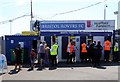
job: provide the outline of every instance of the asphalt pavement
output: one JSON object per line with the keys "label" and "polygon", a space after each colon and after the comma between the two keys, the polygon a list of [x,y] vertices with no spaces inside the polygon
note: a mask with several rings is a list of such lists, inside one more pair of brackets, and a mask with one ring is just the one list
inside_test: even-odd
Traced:
{"label": "asphalt pavement", "polygon": [[[13,74],[11,74],[7,73],[2,75],[2,80],[118,80],[118,69],[120,69],[119,67],[119,63],[113,63],[109,62],[111,63],[103,63],[102,62],[101,67],[95,68],[91,67],[91,64],[89,63],[85,64],[87,63],[83,63],[71,64],[59,63],[58,67],[59,68],[50,70],[49,67],[44,68],[43,70],[39,70],[38,72],[37,67],[32,71],[28,71],[28,67],[24,65],[21,71],[17,72]],[[8,66],[8,72],[10,72],[10,70],[14,69],[14,66]]]}

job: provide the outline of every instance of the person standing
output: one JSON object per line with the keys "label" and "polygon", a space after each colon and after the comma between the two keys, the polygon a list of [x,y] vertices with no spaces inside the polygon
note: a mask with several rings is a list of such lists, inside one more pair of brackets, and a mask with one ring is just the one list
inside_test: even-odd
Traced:
{"label": "person standing", "polygon": [[36,56],[35,50],[33,49],[32,48],[30,55],[31,67],[31,68],[27,70],[29,71],[34,69],[34,64]]}
{"label": "person standing", "polygon": [[111,42],[108,40],[107,39],[104,43],[104,59],[107,63],[109,61],[109,57],[111,49],[110,50]]}
{"label": "person standing", "polygon": [[95,56],[95,52],[96,54],[95,47],[95,43],[93,43],[95,42],[91,43],[89,49],[91,61],[93,65],[94,68]]}
{"label": "person standing", "polygon": [[15,52],[15,69],[13,70],[17,70],[17,66],[19,65],[18,71],[22,70],[21,69],[22,59],[22,49],[20,44],[18,44],[18,45],[14,52]]}
{"label": "person standing", "polygon": [[76,61],[76,54],[75,53],[78,49],[74,40],[72,44],[74,45],[74,47],[72,57],[72,58],[73,61],[71,62],[75,63]]}
{"label": "person standing", "polygon": [[47,67],[49,64],[49,60],[50,52],[49,54],[50,50],[50,49],[47,45],[47,44],[44,45],[45,51],[45,59],[44,63]]}
{"label": "person standing", "polygon": [[53,45],[51,47],[50,52],[52,64],[52,67],[56,67],[57,65],[57,61],[56,57],[58,54],[58,44],[54,42],[53,41]]}
{"label": "person standing", "polygon": [[91,57],[90,45],[92,44],[92,40],[88,40],[87,49],[87,57],[91,63],[92,60]]}
{"label": "person standing", "polygon": [[117,62],[118,60],[119,62],[119,46],[117,42],[115,42],[114,49],[113,61]]}
{"label": "person standing", "polygon": [[38,69],[42,69],[43,68],[43,64],[45,56],[45,52],[44,54],[45,51],[44,46],[42,42],[40,42],[39,49],[39,57],[37,58],[41,61],[39,61],[40,65]]}
{"label": "person standing", "polygon": [[66,52],[67,58],[67,63],[69,63],[70,57],[70,50],[71,42],[69,42],[67,48]]}
{"label": "person standing", "polygon": [[101,42],[99,40],[96,46],[96,50],[95,59],[94,65],[95,67],[100,66],[100,59],[102,55],[102,49]]}
{"label": "person standing", "polygon": [[81,54],[82,52],[81,56],[82,54],[81,58],[81,62],[84,62],[84,59],[86,63],[87,61],[87,45],[84,43],[81,44],[82,47]]}
{"label": "person standing", "polygon": [[75,47],[74,49],[74,44],[72,40],[70,47],[70,54],[69,52],[70,63],[74,63],[73,62],[72,60],[75,53],[75,49],[74,51]]}

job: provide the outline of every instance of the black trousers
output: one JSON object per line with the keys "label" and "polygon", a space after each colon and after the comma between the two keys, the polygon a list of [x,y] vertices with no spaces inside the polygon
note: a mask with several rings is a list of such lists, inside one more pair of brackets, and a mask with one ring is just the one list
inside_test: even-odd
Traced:
{"label": "black trousers", "polygon": [[74,61],[75,63],[75,58],[76,56],[74,51],[72,54],[73,63]]}
{"label": "black trousers", "polygon": [[70,63],[72,63],[73,53],[69,53]]}
{"label": "black trousers", "polygon": [[87,53],[81,53],[81,60],[83,63],[84,59],[87,63]]}
{"label": "black trousers", "polygon": [[114,51],[113,60],[114,61],[119,61],[119,52],[117,50],[115,53]]}
{"label": "black trousers", "polygon": [[70,61],[70,57],[69,52],[66,52],[67,59],[67,63],[71,62]]}
{"label": "black trousers", "polygon": [[110,51],[106,50],[104,52],[104,60],[109,61],[109,59]]}
{"label": "black trousers", "polygon": [[100,62],[101,54],[99,53],[97,54],[95,54],[93,58],[93,65],[94,67],[99,66],[100,66]]}
{"label": "black trousers", "polygon": [[58,55],[51,55],[51,59],[52,67],[57,66],[57,61],[56,56]]}

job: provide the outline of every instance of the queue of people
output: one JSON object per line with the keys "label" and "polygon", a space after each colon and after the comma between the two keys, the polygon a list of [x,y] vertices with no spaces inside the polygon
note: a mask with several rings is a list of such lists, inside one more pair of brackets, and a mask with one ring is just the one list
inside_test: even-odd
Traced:
{"label": "queue of people", "polygon": [[[92,63],[93,67],[101,66],[100,65],[100,60],[102,56],[102,50],[104,49],[104,61],[107,62],[109,61],[109,57],[111,49],[111,42],[108,40],[107,39],[104,43],[104,48],[103,47],[101,44],[101,42],[99,41],[95,42],[97,41],[91,42],[93,41],[89,41],[87,45],[84,41],[81,45],[81,53],[80,58],[81,62],[86,62],[90,61]],[[42,70],[45,66],[54,67],[56,68],[57,66],[57,61],[58,49],[59,47],[57,43],[53,42],[53,46],[52,44],[51,49],[48,47],[46,42],[44,41],[45,42],[40,42],[39,48],[37,54],[33,48],[31,49],[30,58],[30,64],[31,62],[30,69],[28,70],[33,70],[34,68],[34,63],[37,58],[38,60],[39,68],[37,68]],[[75,41],[71,40],[70,41],[68,44],[66,52],[67,62],[68,63],[75,63],[76,61],[76,56],[75,54],[77,50],[78,52],[78,47],[77,49]],[[21,57],[22,51],[20,44],[18,44],[17,48],[15,50],[15,60],[16,58],[15,65],[15,70],[17,70],[17,66],[19,66],[18,70],[21,70],[21,66],[22,62],[21,63],[22,55]],[[119,53],[118,43],[116,42],[114,46],[114,54],[113,59],[114,61],[118,61],[118,51]]]}
{"label": "queue of people", "polygon": [[[38,70],[41,70],[46,66],[56,67],[57,65],[57,60],[56,56],[58,55],[58,47],[59,47],[57,43],[53,42],[53,46],[52,44],[51,49],[48,47],[46,42],[44,41],[45,42],[40,42],[39,48],[37,54],[35,50],[35,49],[32,48],[30,54],[30,68],[27,70],[30,71],[34,69],[34,64],[37,58],[38,60],[39,67]],[[20,44],[18,44],[18,45],[14,52],[15,58],[15,69],[13,70],[17,71],[20,71],[21,70],[22,60],[22,49]],[[19,68],[16,67],[19,66]]]}
{"label": "queue of people", "polygon": [[38,62],[39,66],[38,70],[41,70],[46,66],[56,67],[57,65],[57,58],[56,58],[58,54],[58,44],[54,42],[53,41],[53,46],[52,44],[51,49],[48,47],[46,42],[44,41],[45,42],[40,42],[40,44],[38,52]]}
{"label": "queue of people", "polygon": [[[87,45],[84,41],[81,45],[81,48],[80,52],[81,52],[80,58],[81,62],[89,62],[89,60],[92,64],[94,68],[95,67],[100,66],[100,62],[102,55],[102,51],[104,48],[104,60],[105,62],[109,62],[111,49],[111,42],[108,40],[107,39],[104,43],[104,45],[103,47],[101,43],[98,39],[97,43],[96,41],[91,42],[93,41],[89,40]],[[67,63],[74,63],[75,52],[79,49],[76,49],[75,42],[71,40],[70,41],[68,44],[66,53],[67,57]],[[118,55],[119,57],[118,52],[119,52],[118,43],[115,43],[114,50],[113,60],[116,61],[120,60],[117,58],[119,58]]]}

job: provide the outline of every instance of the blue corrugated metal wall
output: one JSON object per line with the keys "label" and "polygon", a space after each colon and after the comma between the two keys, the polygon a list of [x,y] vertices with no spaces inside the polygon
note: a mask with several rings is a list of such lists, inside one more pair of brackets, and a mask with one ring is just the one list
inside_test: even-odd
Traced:
{"label": "blue corrugated metal wall", "polygon": [[14,35],[12,36],[5,36],[5,40],[6,50],[6,55],[8,63],[11,62],[11,58],[10,49],[15,49],[17,46],[19,42],[24,42],[24,49],[27,49],[28,53],[29,54],[32,47],[32,41],[34,40],[38,40],[38,36],[20,36]]}

